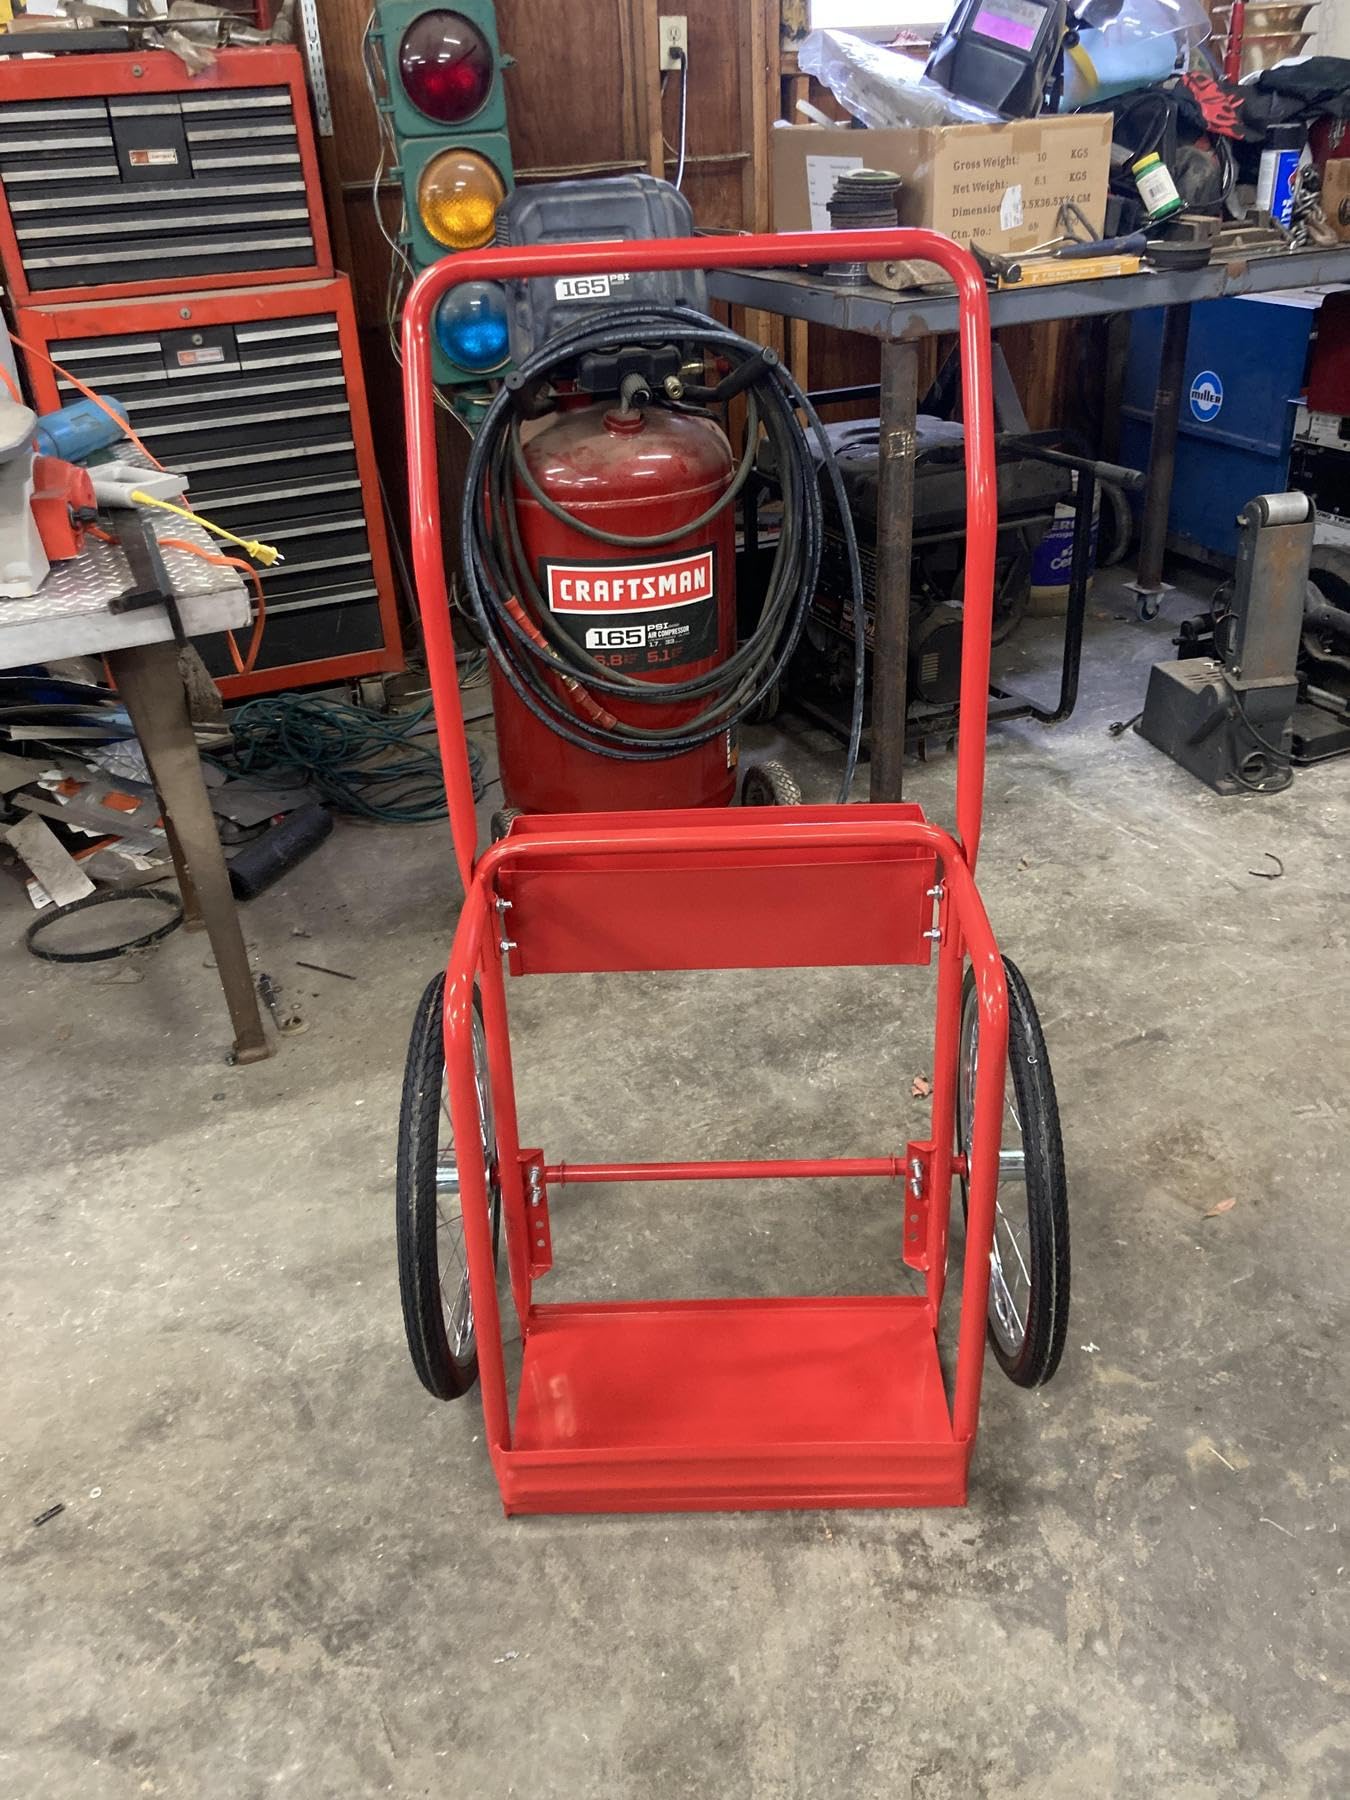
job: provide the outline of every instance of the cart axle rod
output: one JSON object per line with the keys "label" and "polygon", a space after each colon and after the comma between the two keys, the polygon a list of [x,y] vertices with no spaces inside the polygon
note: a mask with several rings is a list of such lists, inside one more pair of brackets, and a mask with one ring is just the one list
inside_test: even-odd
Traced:
{"label": "cart axle rod", "polygon": [[896,1157],[875,1158],[591,1164],[556,1164],[545,1168],[545,1180],[548,1185],[821,1177],[902,1178],[906,1171],[905,1159]]}

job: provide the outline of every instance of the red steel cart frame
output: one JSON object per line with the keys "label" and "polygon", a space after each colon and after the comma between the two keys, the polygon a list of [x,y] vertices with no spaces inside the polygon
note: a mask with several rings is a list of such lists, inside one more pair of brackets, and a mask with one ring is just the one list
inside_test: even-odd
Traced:
{"label": "red steel cart frame", "polygon": [[[974,881],[983,791],[996,512],[988,305],[983,281],[969,254],[933,232],[889,230],[497,249],[446,258],[418,278],[405,309],[403,335],[413,553],[457,861],[465,893],[445,983],[445,1056],[487,1436],[508,1513],[963,1503],[978,1418],[1004,1093],[1008,1008],[1002,962]],[[939,263],[958,287],[966,437],[967,553],[955,837],[910,805],[815,806],[523,817],[481,857],[456,667],[443,551],[430,350],[433,309],[452,284],[526,277],[906,258]],[[519,1145],[502,961],[516,974],[617,970],[925,964],[938,952],[931,1138],[878,1158],[572,1165]],[[891,1178],[897,1186],[902,1260],[924,1276],[922,1294],[547,1305],[534,1301],[534,1285],[552,1266],[549,1194],[568,1184],[843,1176]],[[960,1319],[950,1403],[936,1341],[945,1280],[952,1177],[969,1184]],[[954,1150],[961,986],[967,957],[975,970],[980,1028],[969,1166]],[[511,1298],[520,1323],[524,1355],[513,1417],[505,1372],[488,1183],[500,1186]],[[481,995],[496,1143],[492,1170],[483,1154],[472,1047],[474,989]]]}

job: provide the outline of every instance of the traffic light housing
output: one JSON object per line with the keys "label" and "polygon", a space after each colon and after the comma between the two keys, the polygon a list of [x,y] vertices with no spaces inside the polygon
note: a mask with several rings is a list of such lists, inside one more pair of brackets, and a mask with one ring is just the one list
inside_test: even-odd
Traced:
{"label": "traffic light housing", "polygon": [[[497,209],[514,184],[495,10],[491,0],[454,0],[453,4],[427,4],[427,0],[378,0],[377,25],[385,73],[387,112],[398,157],[397,175],[403,189],[406,250],[416,273],[448,254],[482,247],[493,242]],[[434,374],[443,385],[474,383],[502,370],[508,361],[506,293],[495,285],[478,283],[450,291],[437,315]]]}

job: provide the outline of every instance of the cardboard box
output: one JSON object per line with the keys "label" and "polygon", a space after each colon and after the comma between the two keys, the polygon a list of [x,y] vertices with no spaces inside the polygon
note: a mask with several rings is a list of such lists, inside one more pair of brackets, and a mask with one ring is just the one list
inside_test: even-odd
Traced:
{"label": "cardboard box", "polygon": [[893,170],[900,176],[899,219],[901,225],[934,229],[966,245],[975,240],[986,249],[1016,253],[1056,237],[1060,203],[1074,199],[1097,231],[1103,228],[1108,191],[1111,118],[1109,114],[1072,114],[986,126],[977,124],[930,128],[853,130],[814,126],[780,126],[772,132],[772,217],[776,230],[826,230],[830,226],[826,206],[840,170],[859,167]]}
{"label": "cardboard box", "polygon": [[1322,192],[1322,206],[1328,222],[1341,241],[1350,241],[1350,159],[1336,156],[1325,165]]}

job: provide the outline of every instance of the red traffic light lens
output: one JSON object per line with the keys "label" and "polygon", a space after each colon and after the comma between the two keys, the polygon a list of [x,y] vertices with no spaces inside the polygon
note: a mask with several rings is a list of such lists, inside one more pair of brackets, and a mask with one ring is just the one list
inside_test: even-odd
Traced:
{"label": "red traffic light lens", "polygon": [[489,96],[494,70],[494,57],[482,33],[465,17],[449,10],[433,10],[423,13],[406,29],[399,47],[399,70],[408,99],[426,116],[442,124],[456,124],[467,120],[480,110]]}

